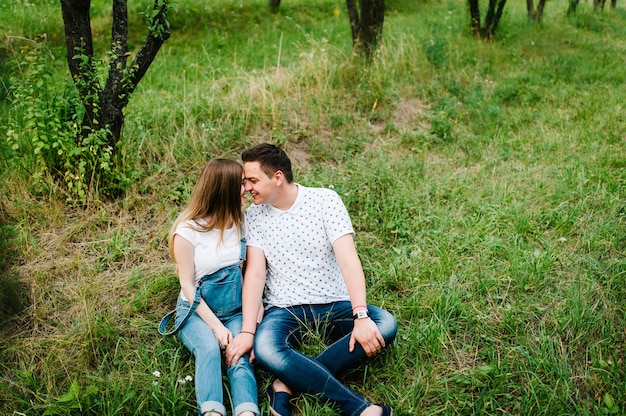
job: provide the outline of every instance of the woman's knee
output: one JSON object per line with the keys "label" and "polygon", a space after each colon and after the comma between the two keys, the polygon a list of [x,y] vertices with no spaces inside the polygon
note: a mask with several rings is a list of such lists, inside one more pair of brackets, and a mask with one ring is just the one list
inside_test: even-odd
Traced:
{"label": "woman's knee", "polygon": [[197,358],[212,357],[216,356],[219,357],[221,352],[219,345],[215,339],[210,337],[200,337],[195,334],[183,333],[179,333],[179,338],[185,347]]}

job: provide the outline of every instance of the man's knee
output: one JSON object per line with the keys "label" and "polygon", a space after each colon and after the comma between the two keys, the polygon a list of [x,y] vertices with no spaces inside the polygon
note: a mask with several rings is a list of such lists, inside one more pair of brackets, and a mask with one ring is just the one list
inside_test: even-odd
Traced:
{"label": "man's knee", "polygon": [[266,365],[268,360],[276,353],[275,342],[275,335],[270,331],[259,328],[256,334],[253,347],[256,360],[263,365]]}
{"label": "man's knee", "polygon": [[386,344],[390,344],[395,339],[397,332],[398,327],[397,322],[394,316],[386,310],[378,308],[377,313],[375,320],[377,326],[382,335],[385,340]]}

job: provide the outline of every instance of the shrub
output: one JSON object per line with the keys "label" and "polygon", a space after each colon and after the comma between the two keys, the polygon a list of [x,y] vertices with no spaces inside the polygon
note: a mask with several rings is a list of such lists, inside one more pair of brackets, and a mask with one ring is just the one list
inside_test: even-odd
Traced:
{"label": "shrub", "polygon": [[68,201],[84,204],[101,196],[112,196],[121,194],[131,183],[137,172],[124,166],[132,166],[126,153],[122,151],[114,157],[113,150],[107,141],[106,130],[98,130],[85,135],[80,131],[84,109],[74,85],[68,80],[60,83],[51,66],[52,56],[44,43],[28,49],[21,55],[23,61],[19,66],[21,73],[17,76],[12,77],[9,97],[12,107],[9,117],[6,138],[13,166],[32,180],[32,190],[38,193],[59,192],[66,195]]}

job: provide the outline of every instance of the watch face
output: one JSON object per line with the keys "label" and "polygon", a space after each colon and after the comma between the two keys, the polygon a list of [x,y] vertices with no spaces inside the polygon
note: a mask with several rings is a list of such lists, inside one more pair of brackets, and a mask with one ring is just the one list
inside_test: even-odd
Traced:
{"label": "watch face", "polygon": [[369,315],[367,311],[358,311],[355,315],[355,319],[360,319],[367,318]]}

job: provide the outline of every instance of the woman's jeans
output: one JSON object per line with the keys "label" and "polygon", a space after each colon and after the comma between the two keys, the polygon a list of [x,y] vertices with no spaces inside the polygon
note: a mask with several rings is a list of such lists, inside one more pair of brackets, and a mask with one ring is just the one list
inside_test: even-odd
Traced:
{"label": "woman's jeans", "polygon": [[[325,399],[335,402],[344,415],[357,416],[372,404],[358,394],[342,384],[336,377],[344,371],[355,367],[368,356],[357,341],[353,352],[349,352],[349,342],[354,323],[351,303],[347,300],[335,303],[315,305],[301,305],[285,308],[272,307],[268,309],[256,333],[254,350],[257,361],[293,390],[311,394],[319,394]],[[394,341],[397,330],[397,324],[395,318],[385,310],[368,304],[369,315],[376,324],[388,346]],[[309,357],[296,350],[302,342],[302,337],[310,329],[332,342],[321,354],[314,358]]]}
{"label": "woman's jeans", "polygon": [[[220,346],[211,329],[195,311],[178,333],[178,337],[185,346],[195,357],[195,389],[199,415],[212,410],[226,416],[226,410],[223,401],[221,351]],[[235,337],[240,333],[242,324],[241,303],[241,272],[238,266],[221,270],[211,275],[201,286],[202,296],[214,313]],[[253,368],[249,361],[249,356],[245,355],[233,366],[227,367],[232,403],[235,409],[234,416],[249,410],[259,415],[257,385]],[[176,323],[183,319],[191,304],[179,297],[177,304]]]}

